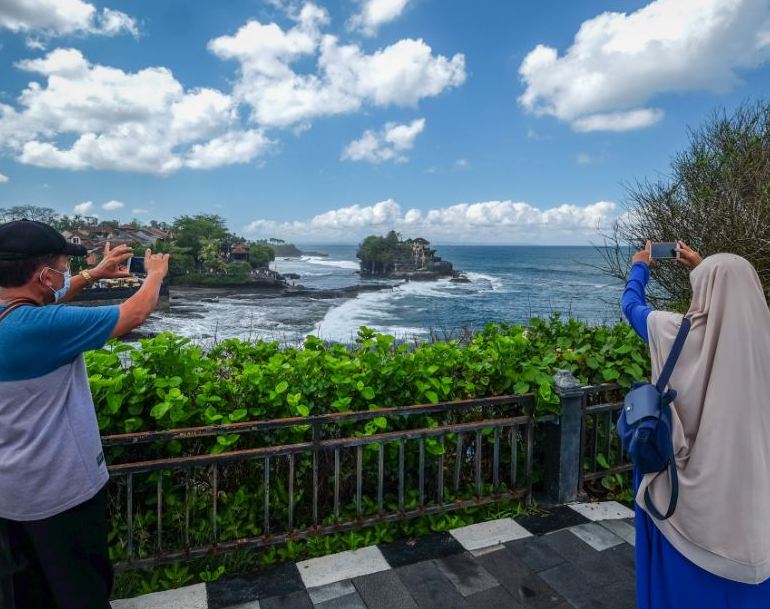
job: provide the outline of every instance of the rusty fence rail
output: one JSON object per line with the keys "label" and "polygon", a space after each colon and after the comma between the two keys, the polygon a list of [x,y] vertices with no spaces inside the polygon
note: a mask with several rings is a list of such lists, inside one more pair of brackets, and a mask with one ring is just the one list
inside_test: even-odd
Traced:
{"label": "rusty fence rail", "polygon": [[632,465],[619,440],[616,427],[623,405],[623,391],[615,384],[606,384],[583,388],[583,420],[581,437],[582,449],[582,460],[580,488],[584,488],[585,483],[599,481],[606,476],[631,471]]}
{"label": "rusty fence rail", "polygon": [[[119,524],[117,543],[123,551],[115,566],[119,571],[197,558],[244,548],[263,548],[291,541],[512,499],[529,501],[532,491],[534,463],[544,458],[536,449],[536,428],[556,422],[556,415],[533,417],[535,398],[530,394],[305,417],[103,437],[104,449],[116,451],[129,461],[110,464],[110,517]],[[211,455],[204,442],[235,435],[251,447]],[[161,454],[174,442],[179,456],[152,458],[135,458],[150,451]],[[304,441],[281,443],[280,433],[290,433]],[[368,424],[389,430],[366,435],[361,430]],[[228,510],[229,518],[222,520],[223,510]],[[193,449],[178,446],[193,443]]]}
{"label": "rusty fence rail", "polygon": [[[560,399],[560,415],[534,416],[535,398],[532,394],[500,396],[452,402],[118,435],[102,437],[110,458],[109,510],[113,523],[118,525],[113,547],[119,549],[115,567],[121,571],[201,558],[247,548],[265,548],[314,537],[509,500],[531,501],[535,476],[546,498],[553,503],[567,503],[606,476],[628,471],[632,468],[618,441],[615,427],[622,403],[622,389],[613,384],[582,387],[572,375],[562,372],[555,376],[555,390]],[[211,447],[238,436],[239,448],[212,454]]]}

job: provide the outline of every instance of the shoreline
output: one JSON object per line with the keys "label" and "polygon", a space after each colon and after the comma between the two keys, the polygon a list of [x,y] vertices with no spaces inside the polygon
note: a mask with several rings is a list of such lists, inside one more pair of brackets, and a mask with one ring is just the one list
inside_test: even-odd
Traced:
{"label": "shoreline", "polygon": [[300,285],[280,287],[280,288],[260,286],[218,287],[170,286],[169,296],[172,303],[176,299],[188,299],[195,297],[209,300],[223,298],[255,297],[270,299],[293,297],[308,297],[324,299],[345,298],[353,298],[361,293],[392,289],[398,283],[379,283],[364,283],[347,286],[340,288],[311,288]]}

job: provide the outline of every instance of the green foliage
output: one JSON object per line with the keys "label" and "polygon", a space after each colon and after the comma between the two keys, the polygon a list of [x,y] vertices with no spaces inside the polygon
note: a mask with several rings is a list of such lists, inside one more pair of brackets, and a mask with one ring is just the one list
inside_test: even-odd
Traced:
{"label": "green foliage", "polygon": [[361,272],[368,275],[385,275],[395,270],[396,266],[400,263],[406,264],[412,261],[412,249],[410,245],[401,241],[399,234],[392,230],[384,237],[372,235],[365,238],[360,245],[356,255],[361,261]]}
{"label": "green foliage", "polygon": [[529,325],[490,324],[466,345],[450,342],[423,343],[419,345],[397,344],[395,338],[361,327],[355,345],[328,344],[310,335],[302,347],[282,347],[276,342],[226,340],[207,352],[183,338],[167,334],[140,341],[138,348],[118,343],[87,355],[92,388],[103,434],[210,424],[215,417],[246,419],[275,418],[425,403],[515,393],[535,392],[539,412],[555,411],[559,402],[551,388],[553,374],[560,369],[571,370],[582,383],[616,382],[625,388],[649,373],[645,346],[627,324],[612,326],[589,326],[575,320],[564,321],[555,315],[547,320],[533,319]]}
{"label": "green foliage", "polygon": [[[649,372],[644,345],[627,324],[594,327],[555,316],[546,320],[532,320],[529,325],[491,324],[464,345],[455,341],[401,345],[392,337],[361,327],[354,345],[328,344],[315,337],[307,337],[302,347],[283,347],[277,342],[226,340],[207,351],[186,339],[166,333],[140,342],[138,347],[117,343],[86,355],[101,434],[157,430],[390,407],[512,393],[535,393],[537,413],[558,411],[558,399],[552,389],[552,375],[559,369],[571,370],[585,385],[613,380],[626,387]],[[262,535],[264,495],[262,460],[220,466],[217,519],[218,539],[227,540]],[[163,548],[181,546],[185,513],[189,512],[190,544],[207,544],[212,538],[210,471],[193,467],[188,481],[183,472],[163,472]],[[357,547],[404,535],[417,535],[468,524],[488,513],[479,511],[463,516],[459,512],[289,544],[264,552],[261,565]],[[277,430],[107,449],[110,463],[309,442],[310,432],[308,424]],[[134,550],[136,556],[150,556],[157,547],[157,486],[160,473],[134,475]],[[324,432],[349,437],[471,420],[479,411],[415,417],[408,422],[394,417],[376,417],[363,423],[347,422]],[[433,465],[440,454],[454,462],[461,458],[463,486],[455,497],[447,485],[444,496],[447,501],[473,497],[473,459],[470,445],[458,458],[453,433],[443,441],[426,438],[426,461]],[[308,452],[295,458],[295,528],[311,525],[312,461]],[[273,527],[285,526],[288,506],[287,463],[276,458],[271,466],[269,505]],[[207,581],[220,576],[219,567],[227,563],[224,558],[187,571],[155,571],[140,580],[155,590],[196,576]],[[112,501],[111,559],[125,560],[127,548],[125,499]],[[385,444],[385,511],[397,512],[397,443]],[[370,480],[376,480],[378,452],[374,444],[363,451],[365,488],[361,503],[365,517],[378,512]],[[320,466],[320,512],[325,524],[332,524],[333,464],[326,460]],[[342,476],[340,518],[344,521],[355,518],[355,475]],[[415,471],[418,456],[415,443],[406,443],[406,471]],[[501,468],[510,467],[511,433],[502,438]],[[404,497],[406,510],[416,509],[419,497],[411,484]],[[517,460],[523,465],[526,442],[519,438]],[[491,437],[484,435],[481,441],[491,447]],[[484,483],[483,494],[496,491]],[[117,484],[112,492],[126,492]]]}
{"label": "green foliage", "polygon": [[187,249],[197,265],[203,264],[204,248],[208,242],[226,240],[230,235],[226,227],[225,221],[221,216],[210,214],[201,214],[192,216],[185,215],[174,219],[173,230],[176,246]]}
{"label": "green foliage", "polygon": [[246,262],[236,261],[237,262],[232,262],[227,265],[225,270],[228,275],[237,276],[246,279],[250,274],[252,269],[250,264]]}
{"label": "green foliage", "polygon": [[249,263],[254,268],[267,268],[272,261],[275,260],[275,252],[273,248],[262,243],[252,243],[249,247]]}

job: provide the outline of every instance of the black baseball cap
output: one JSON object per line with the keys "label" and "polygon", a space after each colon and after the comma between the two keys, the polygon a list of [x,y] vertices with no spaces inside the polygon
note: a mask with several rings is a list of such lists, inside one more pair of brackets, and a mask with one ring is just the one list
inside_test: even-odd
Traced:
{"label": "black baseball cap", "polygon": [[7,261],[28,259],[48,255],[87,256],[87,250],[82,246],[70,243],[56,230],[50,226],[40,222],[23,219],[10,222],[0,225],[0,260]]}

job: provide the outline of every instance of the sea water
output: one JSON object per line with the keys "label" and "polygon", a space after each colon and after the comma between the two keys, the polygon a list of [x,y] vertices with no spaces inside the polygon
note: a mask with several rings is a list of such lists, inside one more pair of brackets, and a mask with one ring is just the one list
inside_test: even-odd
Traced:
{"label": "sea water", "polygon": [[[451,282],[448,278],[435,281],[389,282],[392,286],[379,291],[361,293],[355,298],[315,298],[311,296],[267,298],[252,294],[206,299],[188,294],[183,301],[174,300],[171,312],[155,314],[143,328],[150,332],[170,331],[199,340],[220,340],[231,337],[299,342],[306,335],[313,334],[327,340],[345,342],[352,341],[361,325],[405,339],[433,337],[455,337],[467,330],[479,329],[489,322],[525,322],[532,317],[559,313],[572,316],[589,323],[614,323],[622,317],[618,303],[623,284],[600,270],[604,262],[601,251],[589,246],[435,246],[439,255],[467,275],[468,283]],[[271,267],[281,273],[297,273],[301,278],[295,282],[311,288],[339,288],[370,282],[359,277],[355,245],[310,245],[302,249],[328,253],[327,257],[278,258]]]}

